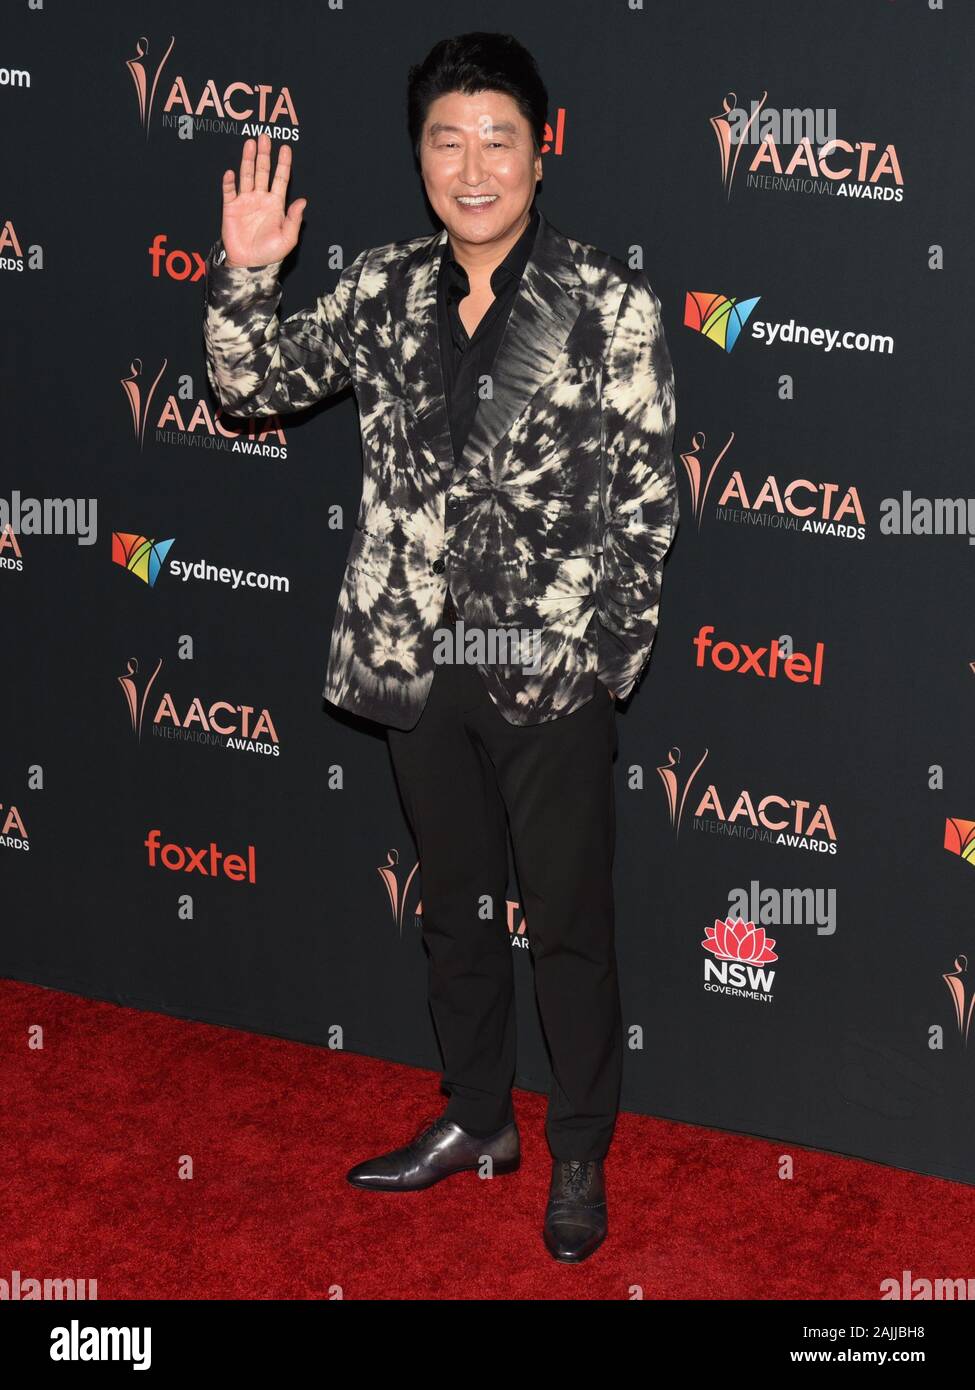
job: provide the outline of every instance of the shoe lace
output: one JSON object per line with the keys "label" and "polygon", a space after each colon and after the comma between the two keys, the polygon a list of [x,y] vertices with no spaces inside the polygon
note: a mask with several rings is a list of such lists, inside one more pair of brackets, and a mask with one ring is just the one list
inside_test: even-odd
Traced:
{"label": "shoe lace", "polygon": [[422,1145],[425,1141],[446,1128],[448,1122],[442,1115],[431,1122],[424,1125],[421,1129],[409,1142],[407,1148],[414,1149]]}
{"label": "shoe lace", "polygon": [[585,1161],[563,1160],[562,1177],[563,1191],[573,1195],[582,1195],[587,1189],[590,1172],[590,1162]]}

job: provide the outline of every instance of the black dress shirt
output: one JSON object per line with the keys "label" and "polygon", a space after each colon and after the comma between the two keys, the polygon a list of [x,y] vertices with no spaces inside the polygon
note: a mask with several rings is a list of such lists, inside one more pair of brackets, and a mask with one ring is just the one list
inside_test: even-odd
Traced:
{"label": "black dress shirt", "polygon": [[[524,269],[533,249],[539,221],[534,205],[525,231],[491,275],[491,289],[495,296],[470,337],[460,317],[459,304],[470,292],[468,272],[452,257],[449,240],[445,243],[438,276],[438,308],[440,351],[445,396],[455,465],[460,460],[478,406],[480,378],[490,372],[508,320]],[[448,586],[442,620],[453,624],[458,616]]]}
{"label": "black dress shirt", "polygon": [[445,242],[438,278],[438,307],[441,365],[455,463],[459,462],[477,409],[480,378],[490,373],[524,269],[531,255],[539,222],[538,212],[533,205],[529,222],[523,234],[491,275],[491,288],[495,297],[476,326],[473,336],[469,336],[460,316],[458,303],[470,293],[469,274],[451,255],[449,241]]}

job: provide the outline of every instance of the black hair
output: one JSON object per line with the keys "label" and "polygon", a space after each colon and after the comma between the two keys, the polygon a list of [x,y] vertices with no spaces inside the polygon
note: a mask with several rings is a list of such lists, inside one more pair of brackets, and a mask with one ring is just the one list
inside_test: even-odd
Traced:
{"label": "black hair", "polygon": [[512,98],[531,127],[537,153],[543,143],[548,110],[548,93],[533,57],[512,35],[500,33],[473,32],[439,41],[420,63],[411,66],[408,76],[407,108],[409,133],[416,159],[420,159],[420,139],[430,105],[438,96],[457,91],[468,95],[487,90],[504,92]]}

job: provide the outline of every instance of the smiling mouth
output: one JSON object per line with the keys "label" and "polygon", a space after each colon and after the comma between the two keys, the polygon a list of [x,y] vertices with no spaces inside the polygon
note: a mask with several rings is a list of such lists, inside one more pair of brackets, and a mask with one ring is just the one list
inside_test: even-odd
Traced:
{"label": "smiling mouth", "polygon": [[481,195],[473,196],[459,195],[456,200],[463,206],[468,207],[474,207],[485,206],[490,204],[497,200],[498,195]]}

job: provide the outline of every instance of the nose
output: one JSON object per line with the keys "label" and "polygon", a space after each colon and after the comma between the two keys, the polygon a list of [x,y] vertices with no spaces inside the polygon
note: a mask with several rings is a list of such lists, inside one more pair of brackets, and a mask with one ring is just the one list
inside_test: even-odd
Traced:
{"label": "nose", "polygon": [[477,143],[468,146],[464,157],[460,178],[462,183],[474,189],[488,177],[484,163],[482,151]]}

